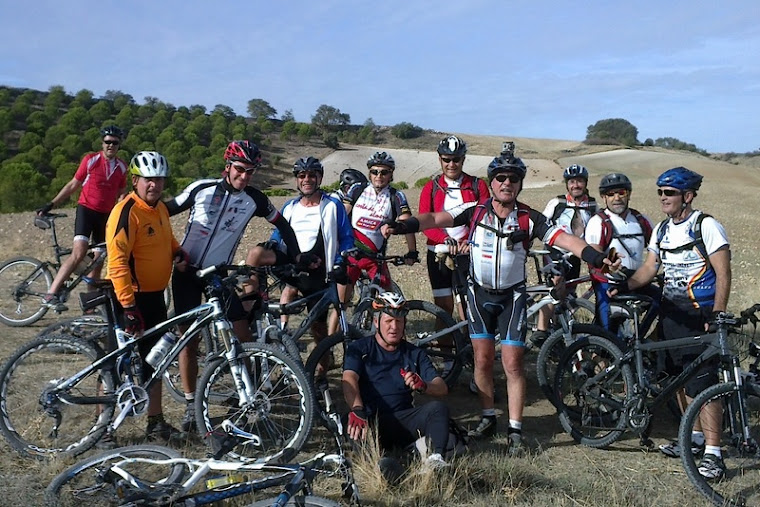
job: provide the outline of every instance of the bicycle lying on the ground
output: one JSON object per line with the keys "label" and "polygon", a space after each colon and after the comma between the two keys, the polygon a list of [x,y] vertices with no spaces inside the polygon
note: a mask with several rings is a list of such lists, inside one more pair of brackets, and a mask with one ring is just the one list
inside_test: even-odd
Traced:
{"label": "bicycle lying on the ground", "polygon": [[283,490],[278,496],[256,501],[248,505],[261,507],[293,505],[331,507],[341,504],[314,494],[312,484],[317,476],[338,477],[341,481],[342,497],[354,505],[360,505],[358,486],[354,479],[350,460],[345,455],[342,443],[342,427],[336,413],[330,419],[337,446],[337,454],[319,453],[304,462],[292,464],[280,464],[270,461],[230,461],[222,459],[223,455],[239,442],[257,442],[259,437],[236,428],[228,419],[222,426],[223,433],[214,434],[216,452],[212,458],[196,459],[181,457],[178,452],[166,447],[145,445],[126,447],[102,453],[79,462],[55,477],[45,491],[46,504],[52,507],[117,505],[192,506],[208,505],[238,496],[279,487]]}
{"label": "bicycle lying on the ground", "polygon": [[[306,440],[313,420],[313,392],[299,364],[275,347],[264,344],[238,342],[225,315],[225,301],[238,273],[222,279],[214,266],[198,273],[206,282],[207,302],[191,310],[148,329],[138,338],[123,332],[116,319],[117,302],[110,281],[97,281],[98,292],[81,294],[84,310],[104,304],[108,326],[106,351],[95,341],[54,334],[39,338],[19,348],[7,361],[0,371],[0,431],[12,447],[24,455],[39,458],[56,454],[77,455],[91,448],[106,432],[116,430],[127,417],[146,414],[150,388],[161,380],[165,372],[189,341],[206,329],[211,329],[225,350],[207,364],[206,384],[199,384],[197,403],[205,412],[196,415],[205,421],[200,427],[212,432],[217,425],[207,412],[208,405],[225,405],[225,418],[247,431],[261,434],[261,446],[240,446],[241,457],[277,456],[291,449],[299,450]],[[138,341],[163,335],[182,323],[189,325],[187,330],[154,365],[155,370],[149,378],[142,380],[142,361],[137,351]]]}
{"label": "bicycle lying on the ground", "polygon": [[[40,216],[35,216],[34,223],[37,228],[51,230],[55,260],[44,261],[28,256],[17,256],[0,264],[0,322],[13,327],[29,326],[43,317],[50,308],[44,304],[44,297],[49,291],[57,272],[60,268],[64,257],[71,254],[72,249],[59,246],[54,220],[68,216],[64,214],[48,214]],[[105,243],[88,245],[87,255],[71,276],[63,285],[58,293],[58,299],[61,304],[56,311],[59,313],[67,309],[64,304],[69,298],[71,293],[83,280],[90,281],[87,275],[98,267],[102,266],[106,258]]]}
{"label": "bicycle lying on the ground", "polygon": [[[657,341],[644,340],[637,333],[625,352],[606,336],[589,334],[577,340],[564,351],[557,368],[553,393],[558,403],[559,418],[564,429],[579,443],[596,448],[604,448],[619,440],[628,428],[639,434],[641,446],[651,448],[655,445],[649,438],[653,412],[668,401],[696,375],[700,367],[718,359],[722,369],[724,382],[742,384],[744,376],[738,366],[738,358],[729,345],[728,336],[749,319],[748,315],[758,311],[760,307],[756,306],[745,310],[739,320],[725,314],[719,315],[715,322],[716,331],[696,336]],[[649,364],[660,352],[686,348],[705,344],[704,351],[674,378],[653,378],[652,371],[658,371]],[[638,328],[639,306],[650,304],[651,298],[636,294],[615,295],[614,300],[627,303],[634,307],[635,328]]]}

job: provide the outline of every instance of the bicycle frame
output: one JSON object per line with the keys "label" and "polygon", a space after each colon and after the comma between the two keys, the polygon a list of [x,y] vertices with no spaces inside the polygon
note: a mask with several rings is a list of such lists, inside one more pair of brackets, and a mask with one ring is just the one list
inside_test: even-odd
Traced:
{"label": "bicycle frame", "polygon": [[[237,338],[230,332],[231,324],[227,320],[219,298],[214,296],[205,303],[180,315],[171,318],[147,330],[140,337],[130,337],[116,324],[108,332],[108,346],[111,351],[74,375],[54,386],[48,394],[51,398],[55,392],[64,402],[74,404],[106,404],[116,403],[120,410],[112,425],[114,430],[118,428],[128,415],[132,415],[136,402],[134,398],[123,403],[117,403],[117,395],[124,386],[136,385],[148,392],[156,382],[161,382],[166,370],[190,341],[199,334],[212,322],[225,347],[224,354],[230,365],[240,397],[240,404],[250,403],[256,391],[246,369],[241,367],[237,360]],[[134,378],[133,371],[129,366],[137,343],[152,337],[160,336],[174,326],[190,321],[191,324],[155,368],[151,376],[144,382]],[[114,371],[118,387],[115,393],[102,396],[88,397],[72,397],[66,392],[84,378],[101,369]],[[107,300],[106,310],[108,322],[113,324],[115,320],[115,305],[111,289],[95,298],[89,304],[100,304],[103,299]],[[126,378],[122,379],[120,372],[126,373]]]}

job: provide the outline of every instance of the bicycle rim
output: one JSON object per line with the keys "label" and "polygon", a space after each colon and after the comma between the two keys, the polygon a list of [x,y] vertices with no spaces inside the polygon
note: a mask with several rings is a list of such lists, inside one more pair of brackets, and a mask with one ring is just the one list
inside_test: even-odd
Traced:
{"label": "bicycle rim", "polygon": [[351,341],[360,335],[352,335],[349,341],[341,331],[327,337],[318,343],[309,356],[305,366],[307,377],[315,392],[316,400],[319,405],[316,409],[343,414],[348,413],[349,409],[345,402],[342,391],[342,374],[346,348]]}
{"label": "bicycle rim", "polygon": [[69,336],[87,341],[97,341],[105,344],[106,339],[108,332],[108,323],[104,317],[97,315],[84,315],[81,316],[64,319],[51,324],[42,330],[37,336],[39,338],[55,335],[62,335]]}
{"label": "bicycle rim", "polygon": [[614,368],[609,368],[621,355],[619,349],[607,339],[594,336],[588,336],[576,342],[566,350],[561,359],[555,377],[555,390],[561,425],[578,442],[589,447],[600,448],[607,447],[621,437],[627,425],[625,405],[634,381],[630,366],[626,364],[619,364]]}
{"label": "bicycle rim", "polygon": [[[567,346],[566,341],[567,338],[563,330],[557,330],[550,335],[542,345],[537,357],[536,364],[536,373],[539,386],[546,397],[555,407],[559,407],[554,391],[554,381],[556,374],[557,368]],[[573,342],[589,336],[601,336],[609,339],[613,336],[598,326],[586,324],[575,324],[572,328],[572,334],[569,339]]]}
{"label": "bicycle rim", "polygon": [[124,463],[124,459],[137,458],[159,460],[182,458],[180,453],[172,449],[160,446],[148,445],[137,446],[125,447],[97,454],[75,464],[54,478],[45,491],[46,506],[55,507],[78,507],[112,505],[122,505],[126,501],[125,496],[140,494],[136,490],[103,480],[105,472],[116,463],[121,469],[148,485],[162,485],[175,484],[182,480],[185,470],[184,465],[152,464],[142,462]]}
{"label": "bicycle rim", "polygon": [[241,405],[239,395],[227,360],[221,356],[208,365],[198,384],[196,407],[197,425],[201,434],[217,430],[225,419],[241,429],[256,435],[261,439],[261,447],[242,442],[228,455],[240,458],[270,458],[295,455],[305,443],[313,423],[314,401],[313,391],[302,368],[285,353],[267,344],[247,343],[241,345],[242,351],[241,358],[255,387],[251,403]]}
{"label": "bicycle rim", "polygon": [[41,261],[30,257],[18,257],[5,262],[0,267],[0,321],[9,326],[18,327],[31,325],[47,313],[47,307],[42,306],[42,297],[48,292],[53,280],[52,275],[48,269],[41,266]]}
{"label": "bicycle rim", "polygon": [[699,473],[699,466],[702,459],[702,454],[682,453],[682,462],[687,475],[697,490],[715,505],[760,505],[760,387],[749,381],[745,386],[747,391],[746,402],[746,421],[750,439],[746,440],[743,436],[739,411],[739,391],[734,383],[717,384],[707,389],[698,395],[684,413],[679,430],[679,443],[682,449],[691,449],[692,432],[696,429],[713,427],[720,428],[720,444],[722,457],[726,467],[725,476],[719,480],[708,480]]}
{"label": "bicycle rim", "polygon": [[[67,337],[50,336],[31,342],[17,350],[6,363],[0,373],[0,429],[11,446],[24,455],[40,458],[58,454],[75,456],[91,448],[104,432],[114,413],[114,404],[102,405],[99,414],[96,405],[65,403],[53,393],[47,393],[50,387],[85,368],[98,358],[99,351],[87,342]],[[65,392],[73,398],[94,397],[99,396],[103,389],[107,392],[114,392],[113,379],[110,374],[101,375],[94,371]],[[52,434],[55,423],[54,413],[60,414],[61,420],[57,435]],[[43,408],[43,400],[48,401]]]}

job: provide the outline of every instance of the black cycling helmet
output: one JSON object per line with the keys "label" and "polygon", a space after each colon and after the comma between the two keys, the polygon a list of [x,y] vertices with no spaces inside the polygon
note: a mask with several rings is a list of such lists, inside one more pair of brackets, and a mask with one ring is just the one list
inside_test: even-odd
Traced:
{"label": "black cycling helmet", "polygon": [[487,176],[490,183],[498,173],[510,172],[518,175],[522,179],[526,178],[527,168],[521,159],[517,157],[504,157],[500,156],[495,158],[494,158],[487,168]]}
{"label": "black cycling helmet", "polygon": [[340,187],[345,190],[351,186],[357,183],[364,183],[368,181],[368,180],[364,173],[356,169],[351,168],[347,168],[341,172],[340,177]]}
{"label": "black cycling helmet", "polygon": [[676,188],[682,191],[691,190],[699,190],[703,179],[701,175],[684,167],[677,167],[668,170],[661,174],[656,183],[659,188],[664,186]]}
{"label": "black cycling helmet", "polygon": [[392,156],[387,153],[383,151],[374,153],[367,161],[367,167],[370,168],[373,166],[384,166],[389,168],[395,170],[395,161]]}
{"label": "black cycling helmet", "polygon": [[623,188],[629,191],[632,191],[632,184],[628,177],[623,174],[617,173],[612,173],[604,176],[601,180],[599,186],[599,191],[601,195],[610,190]]}
{"label": "black cycling helmet", "polygon": [[445,138],[440,141],[437,149],[438,155],[463,156],[466,154],[467,148],[465,141],[453,135]]}
{"label": "black cycling helmet", "polygon": [[572,164],[565,169],[563,173],[563,177],[565,181],[575,178],[582,178],[588,181],[589,174],[587,168],[581,165],[577,164]]}
{"label": "black cycling helmet", "polygon": [[122,129],[115,125],[109,125],[102,128],[100,132],[101,134],[101,138],[105,138],[106,136],[110,136],[117,137],[120,139],[124,139],[124,133]]}
{"label": "black cycling helmet", "polygon": [[296,177],[301,171],[312,171],[317,172],[322,175],[324,174],[324,169],[321,163],[317,158],[309,156],[298,159],[294,164],[293,173]]}

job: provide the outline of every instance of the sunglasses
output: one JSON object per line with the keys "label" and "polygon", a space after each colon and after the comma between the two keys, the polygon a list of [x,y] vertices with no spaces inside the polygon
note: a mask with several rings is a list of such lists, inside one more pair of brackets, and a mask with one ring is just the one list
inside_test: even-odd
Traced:
{"label": "sunglasses", "polygon": [[629,192],[627,189],[619,189],[615,190],[611,190],[604,193],[605,197],[613,197],[617,196],[624,197],[628,196]]}
{"label": "sunglasses", "polygon": [[257,168],[255,167],[249,168],[242,166],[234,164],[230,164],[237,172],[242,174],[244,173],[247,175],[251,175],[255,172]]}
{"label": "sunglasses", "polygon": [[120,141],[116,140],[117,141],[111,140],[104,140],[103,143],[107,145],[117,145],[117,147],[120,143]]}
{"label": "sunglasses", "polygon": [[456,163],[460,163],[463,159],[463,157],[457,156],[458,157],[447,158],[441,157],[441,160],[445,163],[449,163],[453,162]]}
{"label": "sunglasses", "polygon": [[657,193],[659,197],[660,196],[664,195],[668,197],[672,197],[677,195],[681,195],[684,193],[678,190],[668,189],[657,189]]}
{"label": "sunglasses", "polygon": [[502,183],[503,183],[508,179],[510,183],[514,184],[519,182],[521,179],[518,175],[514,174],[499,174],[494,177],[494,178],[497,182]]}
{"label": "sunglasses", "polygon": [[368,171],[371,175],[376,176],[380,175],[381,176],[387,176],[387,175],[392,173],[394,171],[387,169],[378,170],[376,169],[372,169]]}
{"label": "sunglasses", "polygon": [[307,179],[317,179],[317,173],[315,172],[299,172],[296,177],[300,180]]}

